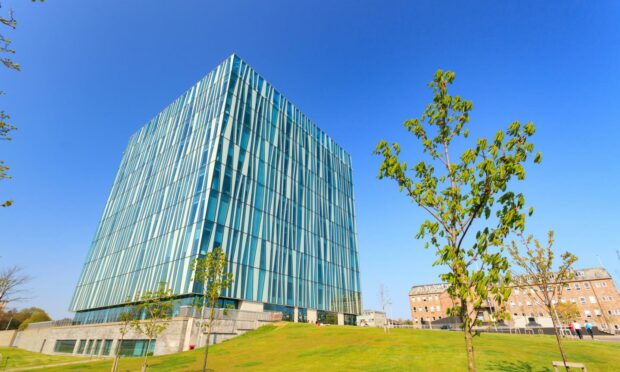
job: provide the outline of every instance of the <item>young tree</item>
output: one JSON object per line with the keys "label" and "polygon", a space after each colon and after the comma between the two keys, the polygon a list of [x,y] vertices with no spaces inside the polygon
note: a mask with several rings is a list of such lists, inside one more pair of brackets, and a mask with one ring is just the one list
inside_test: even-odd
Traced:
{"label": "young tree", "polygon": [[24,285],[25,285],[29,282],[31,278],[23,273],[21,268],[18,266],[13,266],[0,271],[0,304],[6,307],[10,302],[14,302],[24,300],[23,294],[25,293]]}
{"label": "young tree", "polygon": [[[401,149],[398,143],[389,144],[384,140],[379,142],[374,153],[383,157],[378,177],[393,179],[412,201],[425,210],[432,217],[422,223],[416,237],[426,240],[425,246],[434,246],[437,258],[434,265],[446,265],[450,270],[439,277],[450,285],[448,291],[456,305],[449,309],[449,315],[460,317],[463,326],[469,371],[475,371],[474,348],[472,334],[479,306],[491,296],[499,306],[511,294],[508,285],[510,277],[503,275],[508,268],[508,262],[503,253],[503,243],[506,236],[514,230],[523,231],[526,215],[523,211],[525,204],[524,195],[510,191],[511,181],[525,179],[524,164],[535,146],[527,140],[536,132],[533,124],[512,123],[505,132],[500,129],[491,141],[481,137],[472,148],[467,148],[458,156],[454,156],[454,142],[460,138],[465,143],[469,133],[465,126],[469,121],[473,102],[448,94],[448,86],[454,82],[454,72],[438,70],[429,85],[434,94],[433,101],[427,106],[420,119],[411,119],[404,122],[405,128],[420,141],[428,161],[422,160],[411,168],[399,159]],[[533,161],[540,162],[542,157],[538,153]],[[484,226],[475,225],[481,219]]]}
{"label": "young tree", "polygon": [[[225,252],[220,247],[216,247],[211,251],[207,253],[205,257],[196,259],[193,264],[194,276],[194,281],[201,284],[202,290],[197,306],[201,313],[200,326],[200,331],[204,332],[205,326],[207,330],[207,337],[203,359],[202,372],[206,371],[209,345],[212,328],[215,318],[215,309],[222,290],[229,288],[233,282],[232,273],[226,273],[225,270],[227,261]],[[205,309],[208,309],[208,316],[205,320]]]}
{"label": "young tree", "polygon": [[121,313],[118,320],[121,324],[119,331],[121,337],[116,347],[115,356],[111,371],[114,372],[118,371],[118,366],[122,345],[125,335],[129,332],[132,322],[136,320],[138,316],[135,308],[130,302],[130,298],[126,302],[127,310]]}
{"label": "young tree", "polygon": [[386,317],[386,318],[383,325],[384,331],[384,333],[389,333],[388,324],[389,320],[388,313],[388,308],[392,303],[388,293],[383,283],[380,284],[379,293],[379,300],[383,311]]}
{"label": "young tree", "polygon": [[566,302],[564,303],[560,303],[556,305],[555,310],[561,324],[568,324],[581,315],[575,303]]}
{"label": "young tree", "polygon": [[[135,299],[136,304],[136,311],[139,316],[130,323],[133,329],[147,337],[147,343],[142,371],[146,371],[148,364],[148,357],[151,341],[157,338],[168,327],[172,312],[173,306],[173,294],[172,290],[166,288],[166,284],[163,280],[156,291],[148,291]],[[140,320],[141,316],[144,320]]]}
{"label": "young tree", "polygon": [[548,242],[545,247],[531,235],[525,237],[521,234],[518,234],[523,251],[519,248],[519,244],[513,240],[508,247],[513,263],[523,272],[512,276],[515,287],[523,289],[531,297],[541,302],[552,320],[558,346],[564,364],[567,370],[567,359],[563,348],[559,329],[560,325],[554,302],[560,298],[566,281],[574,277],[572,266],[577,260],[576,256],[569,252],[564,252],[561,256],[561,261],[557,269],[553,268],[555,255],[553,251],[554,235],[553,231],[548,232]]}

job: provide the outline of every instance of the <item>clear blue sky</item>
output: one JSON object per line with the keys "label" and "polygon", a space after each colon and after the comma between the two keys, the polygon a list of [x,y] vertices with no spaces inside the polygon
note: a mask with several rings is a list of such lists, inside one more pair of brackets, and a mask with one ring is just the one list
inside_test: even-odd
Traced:
{"label": "clear blue sky", "polygon": [[[36,3],[5,0],[2,11],[13,5],[20,28],[11,34],[23,72],[0,71],[0,87],[9,94],[0,98],[0,107],[11,113],[18,128],[11,143],[0,143],[0,158],[12,165],[13,180],[0,182],[0,197],[12,196],[16,205],[0,211],[0,266],[19,264],[32,276],[32,299],[17,306],[38,305],[48,310],[56,318],[69,315],[67,308],[128,137],[233,51],[238,53],[347,150],[353,157],[364,307],[376,308],[379,283],[384,282],[392,297],[394,316],[410,317],[406,294],[411,285],[438,281],[439,268],[431,266],[435,256],[413,237],[425,215],[388,182],[375,179],[380,159],[370,154],[379,139],[386,138],[410,148],[414,142],[401,125],[405,119],[418,116],[431,97],[426,85],[437,68],[456,70],[457,77],[454,91],[475,102],[471,125],[472,137],[487,135],[515,120],[533,121],[538,129],[534,141],[545,157],[542,166],[528,168],[528,179],[522,188],[536,212],[528,225],[529,231],[543,236],[549,227],[556,230],[558,248],[571,250],[580,257],[579,267],[599,266],[599,258],[612,275],[620,276],[620,263],[614,252],[620,248],[619,176],[620,98],[620,3],[616,1],[420,1],[311,1],[307,2],[197,1],[169,2],[147,1],[72,1]],[[414,162],[416,151],[405,151]]]}

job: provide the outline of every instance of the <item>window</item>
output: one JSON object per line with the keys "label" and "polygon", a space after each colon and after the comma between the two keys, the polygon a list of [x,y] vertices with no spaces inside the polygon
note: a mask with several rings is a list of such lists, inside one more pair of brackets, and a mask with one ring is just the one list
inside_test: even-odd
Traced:
{"label": "window", "polygon": [[413,312],[416,312],[416,307],[413,307]]}
{"label": "window", "polygon": [[294,321],[294,307],[291,307],[282,305],[268,304],[264,304],[264,310],[267,311],[281,312],[283,316],[282,320],[287,321]]}
{"label": "window", "polygon": [[77,354],[82,354],[84,351],[86,343],[86,340],[80,340],[77,351]]}
{"label": "window", "polygon": [[106,339],[104,343],[102,353],[101,351],[101,355],[105,356],[110,355],[110,353],[112,345],[113,340],[109,339]]}
{"label": "window", "polygon": [[61,353],[73,353],[76,344],[76,340],[57,340],[54,347],[54,352]]}
{"label": "window", "polygon": [[585,316],[589,318],[591,318],[591,312],[589,310],[585,310],[584,313]]}
{"label": "window", "polygon": [[571,303],[576,303],[576,298],[572,297],[573,298],[570,298]]}
{"label": "window", "polygon": [[579,283],[575,283],[574,286],[576,291],[577,290],[581,290]]}
{"label": "window", "polygon": [[94,355],[99,355],[100,351],[100,348],[102,340],[96,340],[95,346],[93,352]]}
{"label": "window", "polygon": [[601,283],[602,287],[607,287],[607,282],[603,282]]}
{"label": "window", "polygon": [[91,353],[91,349],[93,344],[93,340],[88,340],[86,346],[85,350],[85,354],[89,354]]}
{"label": "window", "polygon": [[594,296],[589,296],[589,299],[590,303],[595,304],[596,302],[596,300]]}
{"label": "window", "polygon": [[[148,340],[123,340],[119,351],[119,355],[126,356],[145,356]],[[151,340],[148,353],[152,355],[154,351],[156,340]]]}
{"label": "window", "polygon": [[590,284],[587,282],[584,283],[584,288],[586,289],[590,289]]}
{"label": "window", "polygon": [[594,312],[596,316],[600,316],[602,315],[600,309],[595,309]]}
{"label": "window", "polygon": [[346,314],[344,314],[344,324],[347,325],[356,325],[356,315]]}
{"label": "window", "polygon": [[600,283],[598,282],[596,282],[595,285],[596,288],[600,288]]}
{"label": "window", "polygon": [[298,322],[302,323],[306,323],[307,321],[307,309],[305,308],[300,308],[302,307],[298,308]]}
{"label": "window", "polygon": [[515,302],[514,301],[510,301],[510,306],[515,306]]}
{"label": "window", "polygon": [[532,305],[530,301],[526,301],[527,306],[530,306],[531,308]]}
{"label": "window", "polygon": [[576,276],[581,277],[585,276],[585,273],[582,271],[578,271],[577,273],[576,271]]}
{"label": "window", "polygon": [[581,304],[585,304],[586,302],[586,301],[585,297],[579,297],[580,302]]}
{"label": "window", "polygon": [[565,284],[564,287],[564,288],[566,291],[570,291],[571,289],[570,285],[569,284]]}
{"label": "window", "polygon": [[437,307],[436,305],[436,309],[438,312],[441,311],[439,304]]}
{"label": "window", "polygon": [[320,323],[337,325],[338,323],[338,317],[337,313],[326,311],[321,310],[317,310],[317,319]]}
{"label": "window", "polygon": [[566,299],[565,298],[561,298],[560,301],[562,303],[566,303]]}
{"label": "window", "polygon": [[520,292],[518,288],[515,288],[515,294],[519,294]]}

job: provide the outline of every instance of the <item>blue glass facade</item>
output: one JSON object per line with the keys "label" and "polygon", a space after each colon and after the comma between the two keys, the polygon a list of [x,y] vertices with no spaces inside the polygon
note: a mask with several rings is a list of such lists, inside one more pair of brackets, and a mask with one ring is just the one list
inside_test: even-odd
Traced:
{"label": "blue glass facade", "polygon": [[132,136],[125,152],[70,306],[78,318],[115,308],[135,293],[155,289],[162,279],[180,296],[187,298],[201,289],[192,281],[191,260],[220,245],[228,254],[228,270],[234,274],[234,285],[221,295],[226,298],[352,314],[360,313],[361,305],[351,160],[348,154],[241,59],[232,55]]}

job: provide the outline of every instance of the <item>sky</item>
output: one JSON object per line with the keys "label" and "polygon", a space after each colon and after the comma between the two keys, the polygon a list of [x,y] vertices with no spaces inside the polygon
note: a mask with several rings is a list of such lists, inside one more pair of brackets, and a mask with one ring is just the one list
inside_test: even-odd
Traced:
{"label": "sky", "polygon": [[353,160],[363,308],[379,308],[378,289],[382,282],[392,298],[391,317],[410,318],[407,293],[412,285],[437,282],[443,268],[433,266],[434,250],[426,250],[414,234],[427,216],[389,181],[377,179],[380,159],[371,153],[379,140],[399,141],[410,164],[420,160],[419,146],[401,124],[407,119],[419,116],[432,97],[427,85],[438,68],[457,72],[452,91],[474,102],[470,125],[471,138],[487,136],[517,120],[534,122],[538,131],[532,140],[544,156],[541,166],[527,165],[527,180],[517,186],[536,211],[527,224],[527,232],[544,239],[549,228],[556,231],[556,249],[573,251],[579,258],[577,267],[603,266],[613,275],[620,278],[620,237],[618,141],[620,134],[620,3],[616,1],[329,1],[180,1],[47,1],[43,3],[4,0],[0,13],[13,7],[19,28],[4,35],[11,37],[22,72],[0,69],[0,88],[8,94],[0,98],[0,108],[9,112],[18,128],[11,142],[0,143],[0,156],[11,168],[12,180],[0,181],[0,198],[14,198],[14,206],[0,210],[0,268],[18,264],[33,278],[28,286],[30,299],[13,306],[42,306],[56,319],[71,315],[67,309],[129,136],[235,51],[350,153]]}

